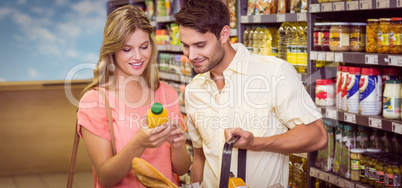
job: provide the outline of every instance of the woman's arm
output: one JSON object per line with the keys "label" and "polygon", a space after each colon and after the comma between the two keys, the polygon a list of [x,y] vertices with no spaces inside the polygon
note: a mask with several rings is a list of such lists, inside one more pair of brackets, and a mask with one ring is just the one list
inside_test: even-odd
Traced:
{"label": "woman's arm", "polygon": [[138,132],[120,152],[114,156],[113,155],[111,142],[95,135],[83,127],[81,128],[82,136],[84,141],[90,158],[97,174],[100,183],[106,187],[111,187],[119,182],[124,178],[125,178],[132,168],[132,161],[134,157],[140,157],[146,148],[155,148],[161,146],[166,141],[170,134],[170,128],[165,126],[161,126],[154,129],[140,129]]}
{"label": "woman's arm", "polygon": [[174,127],[172,133],[171,131],[171,136],[168,140],[171,146],[171,152],[172,166],[173,172],[177,174],[178,175],[184,175],[189,169],[191,164],[191,160],[189,155],[185,147],[186,136],[185,135],[183,130],[178,126],[172,126]]}

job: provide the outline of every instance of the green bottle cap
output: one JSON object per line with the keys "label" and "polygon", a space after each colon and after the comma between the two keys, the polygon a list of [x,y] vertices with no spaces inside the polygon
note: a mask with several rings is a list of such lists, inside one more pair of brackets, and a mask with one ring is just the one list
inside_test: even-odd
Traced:
{"label": "green bottle cap", "polygon": [[153,114],[158,115],[162,113],[163,111],[163,107],[161,103],[154,103],[151,108],[151,110]]}
{"label": "green bottle cap", "polygon": [[344,128],[345,131],[352,131],[353,129],[353,127],[349,125],[345,125]]}

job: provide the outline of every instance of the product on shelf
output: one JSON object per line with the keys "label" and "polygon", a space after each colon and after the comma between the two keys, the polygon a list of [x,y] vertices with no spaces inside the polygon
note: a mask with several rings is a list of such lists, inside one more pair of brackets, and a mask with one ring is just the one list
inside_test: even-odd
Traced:
{"label": "product on shelf", "polygon": [[321,51],[322,37],[321,39],[322,31],[322,27],[323,23],[317,22],[315,23],[314,24],[314,31],[313,38],[314,36],[313,43],[313,49],[316,51]]}
{"label": "product on shelf", "polygon": [[369,147],[369,136],[368,127],[358,125],[358,131],[356,137],[356,148],[358,148],[365,149]]}
{"label": "product on shelf", "polygon": [[353,131],[353,127],[350,125],[344,125],[344,131],[342,143],[342,152],[340,170],[340,175],[343,177],[347,179],[350,179],[351,168],[350,167],[350,150],[354,148],[355,143],[355,139]]}
{"label": "product on shelf", "polygon": [[342,66],[342,74],[341,85],[341,103],[342,108],[341,108],[343,111],[347,111],[348,109],[347,91],[348,82],[349,76],[349,67],[347,66]]}
{"label": "product on shelf", "polygon": [[179,45],[181,44],[179,34],[179,28],[177,24],[175,23],[171,23],[170,25],[171,37],[170,44],[173,45]]}
{"label": "product on shelf", "polygon": [[390,52],[389,47],[390,49],[389,40],[389,32],[390,22],[390,18],[380,18],[379,21],[380,22],[378,32],[378,53],[388,53]]}
{"label": "product on shelf", "polygon": [[361,74],[361,68],[359,67],[350,67],[349,69],[349,73],[347,81],[347,111],[353,113],[359,113],[359,85]]}
{"label": "product on shelf", "polygon": [[145,3],[145,7],[146,5],[145,11],[144,11],[147,16],[149,20],[155,20],[154,5],[154,0],[146,0]]}
{"label": "product on shelf", "polygon": [[315,102],[317,106],[333,106],[335,103],[335,91],[333,79],[317,79],[316,83],[316,87],[315,92],[316,90],[315,98]]}
{"label": "product on shelf", "polygon": [[360,113],[366,115],[378,115],[381,113],[382,101],[382,83],[381,79],[380,72],[378,69],[374,68],[362,68],[362,73],[360,81],[360,85],[359,89],[360,95]]}
{"label": "product on shelf", "polygon": [[335,99],[336,104],[336,108],[339,110],[343,109],[342,108],[342,104],[341,100],[342,98],[341,93],[342,95],[341,91],[343,79],[342,79],[343,77],[342,66],[339,65],[337,68],[337,72],[336,85],[335,84],[336,90],[336,101]]}
{"label": "product on shelf", "polygon": [[369,144],[370,148],[373,148],[382,150],[383,146],[383,144],[381,140],[381,135],[379,134],[381,134],[380,130],[375,129],[374,128],[371,132]]}
{"label": "product on shelf", "polygon": [[366,29],[367,23],[351,23],[350,30],[351,34],[350,35],[350,51],[361,52],[365,51],[366,47]]}
{"label": "product on shelf", "polygon": [[248,0],[247,15],[254,15],[255,13],[256,5],[256,1],[258,0]]}
{"label": "product on shelf", "polygon": [[277,14],[282,14],[289,13],[290,11],[290,0],[278,0],[277,3],[278,3],[277,6],[278,7],[277,10]]}
{"label": "product on shelf", "polygon": [[398,53],[402,53],[402,40],[401,36],[402,32],[402,17],[394,17],[392,18],[391,19],[391,25],[389,29],[389,33],[390,37],[389,36],[390,48],[390,53],[394,53],[392,54]]}
{"label": "product on shelf", "polygon": [[334,174],[338,174],[340,173],[341,159],[342,153],[342,149],[343,129],[343,124],[339,122],[338,121],[337,128],[335,134],[335,150],[334,163],[334,167],[333,172]]}
{"label": "product on shelf", "polygon": [[330,36],[329,43],[331,52],[332,51],[338,52],[341,51],[349,51],[350,49],[350,31],[349,27],[350,23],[344,22],[333,22],[332,24],[331,22]]}
{"label": "product on shelf", "polygon": [[384,183],[386,187],[400,187],[401,185],[401,170],[398,165],[401,162],[399,162],[395,160],[394,161],[390,161],[388,164],[386,172],[385,171]]}
{"label": "product on shelf", "polygon": [[285,23],[282,23],[278,31],[279,36],[278,47],[278,58],[282,59],[286,61],[287,61],[287,42],[288,44],[287,33],[289,32],[290,24],[287,22],[283,22]]}
{"label": "product on shelf", "polygon": [[300,188],[307,188],[307,181],[306,183],[307,175],[307,169],[308,165],[307,163],[307,159],[303,158],[301,158],[301,163],[296,163],[294,166],[294,173],[295,183],[295,187]]}
{"label": "product on shelf", "polygon": [[368,19],[368,24],[366,28],[366,52],[373,53],[379,52],[378,51],[378,44],[377,46],[378,38],[378,27],[379,23],[378,19]]}
{"label": "product on shelf", "polygon": [[401,109],[401,98],[402,98],[400,94],[402,82],[402,80],[386,80],[385,83],[385,87],[383,97],[383,116],[388,119],[400,119]]}
{"label": "product on shelf", "polygon": [[227,5],[230,16],[230,20],[229,27],[232,29],[236,29],[237,27],[237,13],[236,9],[237,5],[235,0],[227,0]]}
{"label": "product on shelf", "polygon": [[351,154],[350,153],[351,163],[351,170],[350,179],[354,181],[360,181],[360,173],[361,175],[360,168],[360,161],[362,158],[362,154],[366,152],[366,150],[364,149],[359,149],[355,148],[350,150]]}
{"label": "product on shelf", "polygon": [[328,145],[326,149],[323,151],[325,151],[324,155],[323,159],[324,158],[322,165],[322,169],[327,172],[331,172],[333,171],[334,163],[334,148],[335,150],[334,136],[332,123],[329,121],[324,121],[325,126],[326,126],[328,137]]}

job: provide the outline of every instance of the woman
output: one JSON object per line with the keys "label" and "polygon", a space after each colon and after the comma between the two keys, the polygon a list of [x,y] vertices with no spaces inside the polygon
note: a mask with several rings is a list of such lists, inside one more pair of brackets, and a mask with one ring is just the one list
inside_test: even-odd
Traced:
{"label": "woman", "polygon": [[[143,187],[136,178],[131,167],[133,158],[140,157],[148,162],[174,183],[178,184],[174,174],[183,175],[188,171],[190,164],[190,158],[185,148],[186,137],[183,132],[181,114],[176,91],[170,86],[165,83],[159,81],[156,60],[157,53],[155,40],[152,34],[154,30],[143,11],[138,7],[127,5],[117,9],[108,16],[104,31],[104,37],[97,66],[94,72],[94,80],[85,90],[79,106],[78,117],[78,129],[84,141],[94,169],[94,187]],[[170,122],[153,129],[148,129],[143,118],[154,102],[161,102],[169,113]],[[99,92],[92,88],[97,87],[105,93],[109,100],[113,118],[114,136],[117,155],[113,155],[110,135],[104,101]]]}

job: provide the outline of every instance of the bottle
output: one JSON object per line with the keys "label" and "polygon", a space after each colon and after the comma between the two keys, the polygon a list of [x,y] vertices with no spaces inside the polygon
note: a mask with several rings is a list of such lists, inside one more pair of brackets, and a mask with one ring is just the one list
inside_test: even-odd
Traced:
{"label": "bottle", "polygon": [[359,113],[359,83],[361,75],[361,68],[359,67],[350,67],[349,70],[349,75],[347,81],[347,111],[353,113]]}
{"label": "bottle", "polygon": [[252,46],[253,50],[253,54],[260,54],[259,49],[260,37],[260,33],[261,27],[259,26],[258,25],[256,29],[253,33],[253,44]]}
{"label": "bottle", "polygon": [[294,187],[301,188],[307,188],[307,180],[306,182],[307,176],[307,159],[303,158],[300,160],[302,160],[301,164],[296,166],[298,168],[295,168],[295,178],[296,186]]}
{"label": "bottle", "polygon": [[371,135],[370,136],[369,147],[371,148],[382,149],[382,143],[380,133],[381,132],[377,129],[372,129]]}
{"label": "bottle", "polygon": [[341,91],[343,78],[343,74],[342,69],[344,68],[342,68],[343,66],[338,65],[337,70],[336,88],[336,98],[335,103],[336,101],[336,106],[337,110],[341,110],[342,108],[342,102],[341,98],[342,100],[341,93],[342,95]]}
{"label": "bottle", "polygon": [[358,126],[358,130],[356,140],[356,148],[360,148],[365,149],[369,147],[369,139],[368,128],[364,126]]}
{"label": "bottle", "polygon": [[342,109],[343,111],[347,111],[348,110],[347,93],[347,83],[349,76],[349,67],[347,66],[342,66],[342,72],[343,74],[341,82],[342,82],[341,89],[341,93]]}
{"label": "bottle", "polygon": [[286,61],[287,61],[287,42],[289,35],[288,37],[289,23],[287,22],[283,22],[285,23],[282,23],[278,31],[279,36],[278,47],[278,58],[282,59]]}
{"label": "bottle", "polygon": [[331,121],[324,121],[325,126],[326,126],[328,137],[328,145],[326,151],[327,152],[323,155],[325,156],[323,167],[325,172],[331,172],[333,171],[334,163],[334,140],[333,127]]}
{"label": "bottle", "polygon": [[288,188],[293,188],[295,186],[294,173],[293,168],[294,170],[293,164],[294,166],[295,160],[295,158],[294,160],[295,156],[291,154],[289,156],[289,175]]}
{"label": "bottle", "polygon": [[250,27],[248,26],[246,26],[246,29],[243,34],[243,45],[246,47],[250,46],[249,45],[249,35]]}
{"label": "bottle", "polygon": [[344,128],[344,132],[345,134],[343,136],[342,154],[340,170],[340,175],[345,178],[350,179],[350,172],[351,168],[350,163],[351,163],[350,158],[350,150],[354,148],[355,139],[354,136],[353,131],[353,127],[350,125],[345,125]]}
{"label": "bottle", "polygon": [[236,178],[232,172],[230,172],[229,179],[229,184],[228,188],[248,188],[245,183],[241,178],[237,177]]}
{"label": "bottle", "polygon": [[338,125],[335,134],[335,151],[334,164],[334,168],[333,173],[335,174],[339,174],[340,172],[341,159],[342,153],[342,142],[343,134],[342,136],[343,128],[343,124],[338,122]]}
{"label": "bottle", "polygon": [[385,87],[383,97],[383,116],[388,119],[398,119],[400,118],[401,108],[401,97],[400,93],[402,84],[402,80],[386,80],[385,83]]}
{"label": "bottle", "polygon": [[379,115],[381,112],[382,108],[382,83],[381,79],[380,72],[378,69],[372,68],[362,68],[362,72],[361,77],[359,84],[360,85],[359,89],[360,95],[359,93],[360,107],[359,112],[364,115]]}
{"label": "bottle", "polygon": [[257,26],[253,25],[249,32],[248,37],[248,44],[247,48],[250,53],[253,53],[253,49],[252,45],[253,47],[253,41],[254,43],[253,39],[254,33],[256,29],[256,27]]}
{"label": "bottle", "polygon": [[147,114],[148,126],[151,129],[161,125],[169,121],[168,114],[167,110],[163,108],[162,104],[160,103],[154,103],[151,107]]}
{"label": "bottle", "polygon": [[183,84],[179,85],[179,96],[178,94],[179,104],[181,105],[185,105],[185,87],[187,87]]}

